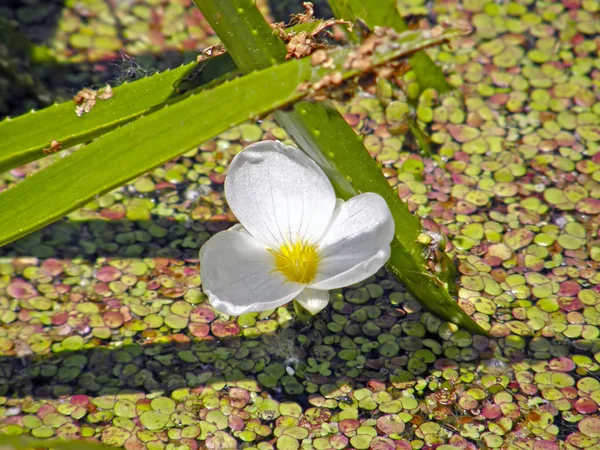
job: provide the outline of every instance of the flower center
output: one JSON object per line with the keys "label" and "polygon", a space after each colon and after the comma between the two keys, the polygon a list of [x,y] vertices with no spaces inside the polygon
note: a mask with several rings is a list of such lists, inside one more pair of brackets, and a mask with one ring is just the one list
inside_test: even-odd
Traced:
{"label": "flower center", "polygon": [[274,255],[276,269],[282,273],[289,281],[305,284],[313,280],[316,274],[319,261],[319,257],[317,249],[314,245],[299,241],[292,244],[288,243],[284,244],[277,250],[269,249],[269,252]]}

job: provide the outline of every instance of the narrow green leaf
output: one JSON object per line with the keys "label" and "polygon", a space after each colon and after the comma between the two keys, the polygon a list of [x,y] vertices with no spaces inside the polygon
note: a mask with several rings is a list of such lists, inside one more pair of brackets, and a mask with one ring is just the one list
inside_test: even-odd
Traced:
{"label": "narrow green leaf", "polygon": [[182,77],[173,84],[173,92],[171,99],[177,95],[182,95],[191,92],[196,92],[214,87],[223,82],[234,78],[242,74],[228,53],[224,53],[217,56],[205,59],[191,65],[191,69]]}
{"label": "narrow green leaf", "polygon": [[246,73],[266,68],[284,60],[287,53],[286,47],[269,25],[265,26],[265,21],[255,23],[257,9],[253,1],[228,2],[194,0],[194,1],[226,47],[229,53],[239,69]]}
{"label": "narrow green leaf", "polygon": [[[335,49],[329,53],[334,64],[331,68],[313,67],[310,59],[294,60],[224,83],[210,90],[206,90],[164,107],[99,137],[87,146],[60,160],[0,194],[0,246],[5,244],[56,220],[93,199],[96,195],[105,193],[181,154],[201,143],[248,119],[263,115],[298,100],[310,93],[310,85],[335,72],[345,79],[361,74],[358,69],[344,70],[344,64],[351,51],[347,49]],[[440,36],[428,36],[418,31],[404,33],[397,41],[398,45],[381,46],[385,53],[375,53],[371,58],[372,64],[382,64],[428,45],[432,45],[455,35],[456,31],[450,31]]]}
{"label": "narrow green leaf", "polygon": [[123,447],[118,447],[108,446],[87,441],[83,439],[72,440],[50,439],[38,439],[26,436],[14,436],[0,435],[0,445],[7,450],[19,450],[42,449],[67,450],[117,450]]}
{"label": "narrow green leaf", "polygon": [[[454,278],[446,282],[440,275],[430,272],[424,253],[424,246],[416,241],[422,229],[419,219],[408,211],[406,205],[389,185],[382,173],[380,167],[364,148],[362,141],[347,125],[344,119],[332,105],[323,105],[307,102],[300,102],[294,105],[294,111],[290,113],[276,112],[276,118],[305,152],[321,166],[328,175],[339,196],[345,199],[362,192],[375,192],[382,196],[390,208],[396,225],[395,239],[392,243],[392,251],[387,266],[388,270],[404,283],[411,293],[431,312],[477,334],[488,334],[466,314],[449,294],[449,283],[454,283]],[[450,274],[454,266],[445,254],[440,262]]]}
{"label": "narrow green leaf", "polygon": [[[412,294],[432,312],[475,333],[487,335],[485,331],[465,313],[451,297],[448,290],[448,282],[442,281],[438,275],[429,272],[423,253],[424,247],[416,241],[421,231],[421,225],[418,219],[409,212],[407,207],[385,180],[380,168],[370,156],[360,138],[333,107],[311,102],[297,102],[291,112],[277,111],[274,117],[306,153],[322,167],[332,182],[339,196],[346,199],[360,192],[376,192],[385,199],[392,212],[396,226],[396,234],[392,246],[392,254],[388,263],[388,269],[405,284]],[[259,62],[254,66],[253,61],[257,54],[261,65],[270,59],[275,63],[282,59],[281,44],[279,48],[269,40],[263,42],[257,38],[247,47],[238,45],[238,39],[255,30],[255,36],[265,36],[270,27],[250,0],[194,0],[236,62],[243,61],[242,71],[247,72],[259,67]],[[452,276],[454,266],[447,256],[443,255],[442,263],[446,270],[447,280]]]}
{"label": "narrow green leaf", "polygon": [[0,123],[0,141],[2,145],[0,152],[0,173],[46,156],[44,149],[49,149],[51,141],[55,140],[61,144],[63,149],[88,141],[117,127],[129,122],[166,102],[178,100],[179,94],[201,87],[206,88],[208,83],[225,78],[230,78],[239,73],[229,55],[225,54],[209,60],[187,64],[176,69],[155,74],[130,83],[126,83],[113,89],[113,97],[106,100],[98,100],[90,112],[79,117],[75,113],[76,104],[72,101],[62,103],[12,119],[6,119]]}
{"label": "narrow green leaf", "polygon": [[[372,29],[377,26],[383,26],[391,28],[398,32],[404,32],[409,28],[398,10],[398,2],[394,0],[379,0],[375,1],[355,0],[329,0],[329,4],[336,17],[353,22],[360,20]],[[433,88],[442,93],[450,92],[452,88],[448,83],[440,67],[435,64],[423,50],[415,53],[410,59],[411,68],[416,73],[418,81],[422,89]]]}

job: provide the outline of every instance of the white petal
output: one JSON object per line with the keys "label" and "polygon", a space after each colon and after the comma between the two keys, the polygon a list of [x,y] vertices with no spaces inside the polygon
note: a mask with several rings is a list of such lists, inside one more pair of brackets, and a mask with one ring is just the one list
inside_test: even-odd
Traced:
{"label": "white petal", "polygon": [[290,301],[300,293],[305,285],[290,282],[279,272],[274,269],[274,257],[264,247],[260,241],[238,229],[218,233],[209,239],[202,247],[200,251],[201,277],[203,290],[209,298],[210,302],[216,309],[229,315],[238,315],[248,312],[257,312],[264,311],[278,307]]}
{"label": "white petal", "polygon": [[332,186],[324,173],[312,160],[299,150],[282,144],[278,141],[264,141],[251,145],[233,158],[225,182],[225,193],[229,205],[239,221],[253,236],[259,239],[270,248],[278,249],[286,242],[294,242],[299,239],[315,243],[323,236],[331,219],[336,200]]}
{"label": "white petal", "polygon": [[225,231],[241,232],[239,233],[249,234],[247,235],[251,234],[239,223],[235,224]]}
{"label": "white petal", "polygon": [[394,223],[388,207],[382,197],[373,193],[366,193],[352,198],[342,205],[335,219],[319,244],[320,261],[315,279],[308,286],[317,289],[331,289],[350,285],[362,280],[375,273],[387,260],[390,250],[389,245],[394,235]]}
{"label": "white petal", "polygon": [[306,288],[294,299],[299,303],[308,311],[313,315],[317,314],[319,312],[326,307],[329,301],[329,291],[325,290],[318,290],[314,289]]}
{"label": "white petal", "polygon": [[311,286],[318,287],[318,289],[335,289],[352,285],[361,281],[376,273],[387,261],[390,255],[390,246],[386,244],[385,248],[381,249],[376,255],[369,259],[340,274],[324,280],[311,284]]}

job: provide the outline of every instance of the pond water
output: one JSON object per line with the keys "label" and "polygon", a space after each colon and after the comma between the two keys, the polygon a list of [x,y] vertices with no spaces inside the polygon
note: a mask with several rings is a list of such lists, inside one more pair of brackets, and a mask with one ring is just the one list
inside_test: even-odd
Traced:
{"label": "pond water", "polygon": [[[384,270],[361,284],[333,292],[331,305],[308,322],[297,321],[291,306],[260,314],[226,317],[211,308],[201,290],[197,251],[210,236],[235,222],[225,203],[222,187],[229,162],[245,145],[263,139],[288,139],[272,119],[237,127],[115,192],[104,195],[64,220],[0,249],[0,433],[67,438],[85,437],[129,449],[257,448],[262,449],[452,449],[502,448],[539,450],[600,448],[600,328],[600,236],[600,4],[592,0],[494,2],[469,0],[435,2],[430,17],[440,22],[470,21],[475,33],[429,52],[465,96],[422,93],[416,113],[437,154],[430,158],[421,157],[403,133],[401,93],[397,90],[384,98],[372,89],[338,105],[400,195],[429,227],[438,226],[449,238],[448,250],[460,271],[458,303],[494,337],[475,336],[431,315]],[[59,10],[51,51],[71,64],[112,54],[123,47],[132,55],[164,49],[186,49],[215,39],[188,1],[129,4],[98,1]],[[0,186],[13,185],[38,166],[32,165],[1,176]],[[154,31],[138,20],[149,12],[151,3],[163,13]],[[405,7],[413,14],[427,13],[423,2],[411,1]],[[31,22],[41,27],[44,16]]]}

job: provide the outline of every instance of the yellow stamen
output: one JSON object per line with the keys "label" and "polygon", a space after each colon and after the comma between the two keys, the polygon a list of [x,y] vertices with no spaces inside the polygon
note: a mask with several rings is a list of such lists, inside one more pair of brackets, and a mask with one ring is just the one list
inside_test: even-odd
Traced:
{"label": "yellow stamen", "polygon": [[275,264],[276,270],[280,271],[289,281],[300,283],[307,283],[313,280],[315,277],[319,261],[319,257],[317,249],[314,245],[299,241],[292,244],[288,243],[284,244],[277,250],[268,249],[275,259]]}

